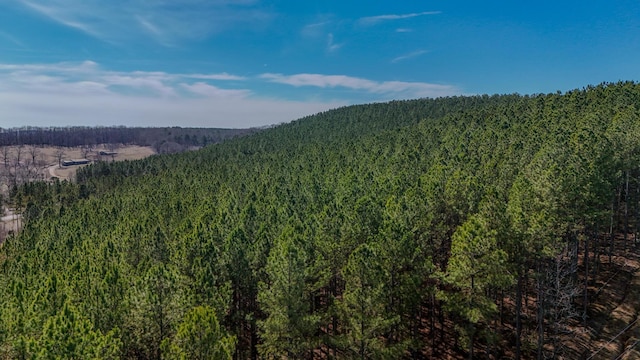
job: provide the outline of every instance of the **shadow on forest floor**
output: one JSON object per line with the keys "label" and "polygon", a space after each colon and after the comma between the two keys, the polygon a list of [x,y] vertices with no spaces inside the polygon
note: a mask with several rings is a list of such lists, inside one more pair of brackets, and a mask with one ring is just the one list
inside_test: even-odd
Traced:
{"label": "shadow on forest floor", "polygon": [[[638,248],[634,247],[632,235],[630,235],[625,246],[624,237],[620,234],[615,240],[615,249],[610,258],[606,252],[608,248],[600,248],[599,263],[600,268],[594,281],[589,286],[589,303],[587,323],[587,328],[575,326],[575,337],[565,339],[565,345],[569,351],[568,358],[585,359],[640,359],[640,321],[638,317],[638,311],[640,307],[640,257]],[[589,263],[592,268],[596,262],[594,254],[590,253]],[[584,261],[581,261],[581,271],[584,272]]]}

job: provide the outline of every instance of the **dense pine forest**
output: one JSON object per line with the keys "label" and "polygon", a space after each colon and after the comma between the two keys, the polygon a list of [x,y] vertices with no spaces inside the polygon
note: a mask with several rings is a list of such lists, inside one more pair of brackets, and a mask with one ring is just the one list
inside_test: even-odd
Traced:
{"label": "dense pine forest", "polygon": [[[587,338],[595,335],[592,302],[608,294],[597,291],[596,279],[614,263],[615,253],[636,251],[640,226],[640,84],[624,82],[553,94],[473,96],[412,100],[343,107],[195,151],[131,161],[93,164],[79,171],[75,182],[33,182],[13,189],[8,202],[23,213],[24,230],[8,238],[0,249],[0,359],[329,359],[512,358],[516,359],[589,358],[594,351]],[[587,337],[586,344],[575,344],[579,333]]]}

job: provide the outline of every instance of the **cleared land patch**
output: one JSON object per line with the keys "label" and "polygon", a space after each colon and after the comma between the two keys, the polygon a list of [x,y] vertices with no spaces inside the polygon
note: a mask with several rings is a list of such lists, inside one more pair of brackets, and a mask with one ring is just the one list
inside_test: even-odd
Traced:
{"label": "cleared land patch", "polygon": [[[91,163],[101,161],[118,161],[143,159],[156,153],[152,147],[132,145],[123,146],[103,145],[91,147],[70,147],[36,146],[26,145],[24,146],[12,146],[0,147],[0,194],[3,199],[7,199],[11,187],[15,184],[20,184],[31,181],[48,180],[55,177],[61,180],[73,181],[77,170],[87,164],[66,166],[62,165],[64,161],[87,159]],[[4,205],[0,210],[0,244],[8,233],[18,231],[20,224],[20,214],[15,214]]]}
{"label": "cleared land patch", "polygon": [[[92,162],[101,161],[115,161],[134,160],[143,159],[156,153],[151,147],[147,147],[132,145],[134,146],[125,146],[118,148],[109,148],[102,146],[94,148],[87,155],[82,148],[66,148],[64,160],[73,159],[87,159]],[[57,161],[57,153],[58,149],[54,148],[50,149],[46,149],[47,156],[53,161],[48,168],[47,175],[57,177],[63,180],[72,180],[78,170],[77,169],[87,165],[79,165],[61,166]]]}

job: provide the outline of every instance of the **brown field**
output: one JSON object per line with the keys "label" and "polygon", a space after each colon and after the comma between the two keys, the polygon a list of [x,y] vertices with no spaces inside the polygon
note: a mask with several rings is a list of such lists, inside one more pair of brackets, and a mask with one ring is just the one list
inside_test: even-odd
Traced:
{"label": "brown field", "polygon": [[[143,159],[156,153],[151,147],[133,146],[115,146],[100,145],[89,149],[85,148],[63,148],[47,146],[43,147],[33,147],[28,145],[20,148],[13,146],[1,149],[0,156],[0,195],[5,196],[7,195],[12,178],[17,178],[19,183],[36,180],[46,180],[56,177],[62,180],[73,181],[77,170],[85,165],[59,166],[59,158],[61,161],[86,158],[92,162],[99,161],[118,161]],[[20,215],[12,213],[10,209],[0,208],[0,245],[8,233],[18,231],[20,227]],[[100,155],[101,151],[114,152],[114,155]],[[7,159],[5,168],[5,152]]]}
{"label": "brown field", "polygon": [[[0,175],[6,176],[8,172],[13,172],[12,168],[17,156],[18,152],[20,152],[21,163],[26,163],[21,167],[30,167],[32,176],[32,180],[47,179],[53,176],[61,179],[72,180],[75,173],[80,166],[58,166],[58,157],[62,153],[61,160],[81,159],[85,157],[93,162],[98,161],[111,161],[134,160],[145,158],[156,153],[151,147],[145,147],[133,145],[129,146],[107,147],[107,145],[99,145],[86,150],[80,147],[70,148],[63,148],[47,146],[41,147],[36,146],[34,151],[32,146],[28,145],[18,150],[18,146],[13,146],[7,147],[9,153],[8,157],[9,169],[4,168],[4,162],[3,155],[0,153]],[[100,151],[114,151],[116,154],[112,156],[99,156]],[[35,163],[32,161],[33,157],[32,152],[35,152]]]}
{"label": "brown field", "polygon": [[[89,153],[86,158],[92,161],[113,161],[134,160],[143,159],[156,153],[151,147],[133,146],[123,146],[112,150],[117,154],[110,156],[100,156],[99,151],[110,151],[106,146],[98,146]],[[57,157],[58,148],[46,147],[42,148],[44,156],[48,159],[47,164],[49,164],[47,178],[52,177],[57,177],[63,180],[73,180],[77,169],[87,165],[58,166]],[[65,148],[65,155],[63,160],[78,159],[83,159],[81,148]]]}

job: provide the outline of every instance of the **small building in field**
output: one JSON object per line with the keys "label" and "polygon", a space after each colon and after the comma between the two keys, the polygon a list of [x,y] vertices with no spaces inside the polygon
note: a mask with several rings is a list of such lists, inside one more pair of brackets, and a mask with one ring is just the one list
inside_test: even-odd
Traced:
{"label": "small building in field", "polygon": [[66,160],[62,162],[62,165],[65,166],[82,165],[91,163],[90,162],[90,160],[86,159],[74,159],[70,160]]}

